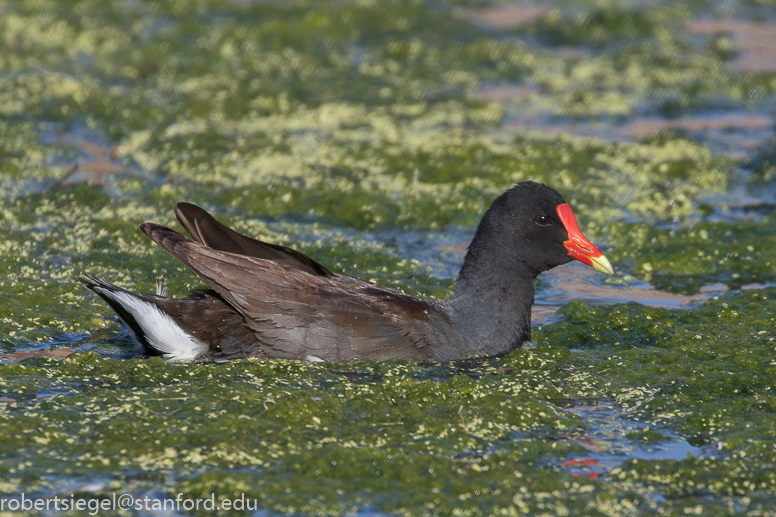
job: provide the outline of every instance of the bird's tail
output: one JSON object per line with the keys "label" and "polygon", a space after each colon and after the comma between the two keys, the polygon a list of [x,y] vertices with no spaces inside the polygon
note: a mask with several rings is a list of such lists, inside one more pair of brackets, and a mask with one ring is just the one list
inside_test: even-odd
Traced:
{"label": "bird's tail", "polygon": [[185,331],[181,327],[175,320],[155,303],[152,296],[145,296],[132,293],[92,275],[85,274],[80,280],[82,284],[102,298],[116,313],[120,321],[128,330],[134,340],[144,347],[150,355],[162,355],[166,359],[174,361],[187,361],[194,360],[208,350],[208,345]]}

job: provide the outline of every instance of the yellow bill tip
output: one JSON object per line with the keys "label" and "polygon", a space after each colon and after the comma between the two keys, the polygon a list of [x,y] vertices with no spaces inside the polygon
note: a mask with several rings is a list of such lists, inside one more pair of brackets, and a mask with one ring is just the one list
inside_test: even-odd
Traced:
{"label": "yellow bill tip", "polygon": [[590,260],[594,269],[605,274],[613,275],[613,269],[611,264],[607,258],[603,255],[597,257],[589,257]]}

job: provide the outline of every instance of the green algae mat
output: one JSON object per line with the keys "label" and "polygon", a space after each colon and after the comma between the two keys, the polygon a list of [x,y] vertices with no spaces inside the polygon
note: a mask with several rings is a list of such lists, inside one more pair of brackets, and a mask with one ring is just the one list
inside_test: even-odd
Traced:
{"label": "green algae mat", "polygon": [[[97,502],[104,513],[180,515],[222,513],[232,515],[774,515],[776,489],[776,65],[763,50],[776,27],[776,3],[770,0],[629,2],[615,0],[519,4],[484,0],[412,1],[0,0],[0,513],[16,514],[23,501],[82,500],[92,506],[59,506],[63,514],[94,515]],[[546,311],[535,319],[534,344],[505,357],[460,364],[239,362],[222,365],[172,365],[140,354],[109,309],[76,281],[85,271],[132,290],[154,291],[159,283],[175,296],[203,284],[136,231],[147,220],[173,225],[172,206],[184,200],[200,204],[242,232],[304,251],[331,269],[431,298],[447,297],[475,225],[493,197],[520,180],[551,184],[573,205],[585,233],[605,250],[617,274],[604,279],[569,265],[539,278],[538,297]],[[152,506],[178,498],[215,503],[197,508]],[[112,507],[117,494],[148,501],[136,506]]]}

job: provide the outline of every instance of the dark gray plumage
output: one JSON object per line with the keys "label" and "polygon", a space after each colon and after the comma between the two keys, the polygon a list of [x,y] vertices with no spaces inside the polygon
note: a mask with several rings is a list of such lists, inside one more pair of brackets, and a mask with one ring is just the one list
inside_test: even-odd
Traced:
{"label": "dark gray plumage", "polygon": [[177,204],[175,213],[194,241],[166,227],[152,223],[141,224],[140,230],[207,282],[213,290],[195,291],[186,299],[172,299],[154,295],[136,295],[91,276],[81,281],[113,308],[138,341],[152,352],[174,360],[220,361],[249,357],[328,361],[403,359],[426,362],[507,353],[530,338],[530,315],[537,274],[570,261],[568,246],[569,233],[556,212],[564,202],[559,192],[538,183],[523,182],[501,195],[485,214],[466,255],[453,296],[443,301],[426,301],[383,286],[336,274],[298,251],[247,237],[227,228],[199,207],[186,203]]}

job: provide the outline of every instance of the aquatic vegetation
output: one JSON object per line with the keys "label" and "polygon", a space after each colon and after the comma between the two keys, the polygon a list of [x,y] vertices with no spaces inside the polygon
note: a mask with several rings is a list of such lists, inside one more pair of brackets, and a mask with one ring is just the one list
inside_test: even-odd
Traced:
{"label": "aquatic vegetation", "polygon": [[[707,109],[767,112],[776,83],[773,72],[737,73],[733,63],[748,50],[731,35],[690,35],[685,23],[722,11],[715,3],[682,1],[643,6],[620,2],[552,3],[545,15],[505,30],[476,23],[476,9],[498,5],[484,0],[228,2],[213,1],[7,0],[0,3],[0,347],[4,353],[69,346],[79,350],[65,359],[0,360],[0,494],[55,494],[99,477],[105,484],[83,490],[98,497],[117,491],[232,497],[243,492],[274,512],[333,515],[366,509],[409,515],[587,514],[592,515],[771,514],[776,486],[772,387],[776,308],[774,289],[734,292],[681,312],[629,304],[608,306],[566,305],[551,324],[533,330],[537,347],[475,364],[417,365],[395,362],[338,365],[243,361],[226,365],[172,365],[136,356],[127,335],[102,303],[76,283],[81,272],[95,273],[131,290],[154,291],[159,281],[175,296],[203,284],[135,230],[148,219],[173,225],[172,204],[185,200],[203,205],[228,224],[259,238],[295,247],[336,271],[442,299],[451,292],[454,263],[441,274],[429,263],[445,253],[460,258],[480,216],[494,197],[521,179],[546,182],[563,193],[593,241],[603,242],[624,287],[638,280],[668,291],[690,293],[720,282],[731,288],[774,282],[773,145],[766,137],[744,160],[721,155],[697,133],[662,132],[633,142],[527,133],[509,126],[518,117],[608,123],[614,131],[639,117],[703,116]],[[593,441],[599,426],[571,409],[608,400],[624,418],[644,425],[621,439],[636,448],[687,440],[696,457],[679,460],[625,457],[618,463],[589,467],[608,446]],[[774,3],[764,0],[726,6],[742,19],[771,19]],[[758,205],[731,215],[726,194],[745,183]],[[480,87],[521,86],[530,94],[497,102],[475,93]],[[429,231],[456,236],[415,257]]]}
{"label": "aquatic vegetation", "polygon": [[[776,293],[773,289],[723,297],[685,312],[651,309],[635,304],[591,308],[575,301],[563,310],[561,321],[538,331],[539,348],[468,366],[444,365],[425,367],[398,362],[340,365],[245,361],[225,365],[175,366],[153,359],[112,360],[81,351],[64,360],[36,359],[0,366],[1,391],[18,402],[6,403],[0,417],[3,435],[1,468],[11,493],[23,486],[51,490],[47,475],[78,477],[113,472],[111,490],[158,483],[191,496],[246,494],[277,510],[336,514],[362,506],[420,516],[426,511],[487,513],[489,508],[529,510],[585,507],[603,512],[609,503],[657,509],[649,491],[654,489],[671,498],[715,494],[708,508],[724,508],[726,498],[748,498],[754,504],[772,504],[776,478],[762,467],[774,460],[769,350],[775,347]],[[609,471],[605,484],[571,476],[560,468],[561,462],[587,453],[571,436],[586,436],[586,421],[558,407],[562,400],[613,397],[630,417],[679,432],[694,444],[712,444],[716,456],[655,463],[631,460]],[[139,471],[159,472],[160,478],[144,479],[131,473]],[[393,491],[396,484],[413,488],[398,500]],[[41,399],[29,398],[42,391],[54,394]],[[656,437],[647,435],[628,438],[638,442]]]}
{"label": "aquatic vegetation", "polygon": [[749,179],[750,183],[758,186],[771,183],[776,179],[776,138],[772,138],[765,142],[757,151],[754,156],[751,163],[753,172]]}
{"label": "aquatic vegetation", "polygon": [[613,246],[615,260],[629,266],[635,275],[654,284],[659,289],[673,292],[694,293],[705,285],[721,282],[732,288],[736,288],[755,283],[773,283],[776,278],[776,260],[772,251],[776,242],[776,227],[771,217],[759,222],[747,221],[724,223],[702,222],[686,228],[668,229],[657,229],[645,224],[617,224],[609,227],[609,237]]}

